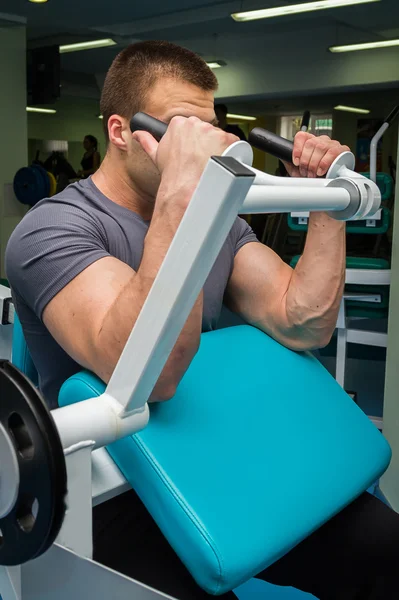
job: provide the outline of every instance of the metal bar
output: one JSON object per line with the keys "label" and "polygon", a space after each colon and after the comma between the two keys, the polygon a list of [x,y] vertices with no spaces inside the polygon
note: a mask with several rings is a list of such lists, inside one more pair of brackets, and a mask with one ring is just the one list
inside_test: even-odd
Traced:
{"label": "metal bar", "polygon": [[22,600],[21,587],[21,571],[20,567],[8,567],[0,566],[0,600]]}
{"label": "metal bar", "polygon": [[341,386],[344,389],[346,365],[347,345],[346,313],[345,301],[342,298],[340,305],[337,321],[337,339],[336,362],[336,372],[335,377],[337,381]]}
{"label": "metal bar", "polygon": [[92,442],[88,441],[77,444],[65,452],[65,458],[67,470],[68,492],[66,503],[68,508],[65,515],[61,530],[56,540],[56,543],[66,547],[80,555],[88,558],[92,557],[93,542],[92,535],[92,473],[91,469],[92,465],[91,454],[93,446]]}
{"label": "metal bar", "polygon": [[377,285],[390,285],[391,279],[391,271],[388,269],[377,270],[369,269],[347,269],[346,274],[345,283],[350,284]]}
{"label": "metal bar", "polygon": [[371,331],[367,331],[354,329],[347,329],[347,343],[354,343],[358,344],[378,347],[387,348],[387,343],[388,335],[385,333]]}
{"label": "metal bar", "polygon": [[389,127],[389,123],[383,123],[383,124],[374,136],[371,141],[370,148],[370,178],[375,184],[377,180],[377,153],[378,143],[381,138]]}
{"label": "metal bar", "polygon": [[[310,214],[309,211],[303,212],[297,211],[293,211],[290,213],[292,218],[309,218]],[[373,221],[373,222],[381,220],[381,217],[382,211],[380,208],[372,217],[368,217],[367,221]]]}
{"label": "metal bar", "polygon": [[[151,289],[107,387],[106,394],[116,399],[125,409],[122,417],[146,403],[173,347],[216,259],[253,181],[254,177],[250,171],[232,158],[210,159]],[[237,165],[241,176],[226,168],[224,164]]]}
{"label": "metal bar", "polygon": [[92,452],[92,505],[96,506],[131,489],[131,485],[127,481],[115,463],[110,456],[105,448],[101,448]]}
{"label": "metal bar", "polygon": [[378,429],[382,431],[383,429],[383,418],[380,417],[370,416],[368,417],[371,421]]}
{"label": "metal bar", "polygon": [[97,397],[90,398],[77,404],[72,404],[52,411],[52,416],[56,424],[64,449],[66,450],[85,440],[93,440],[94,449],[108,445],[117,440],[132,434],[142,429],[147,425],[149,417],[149,409],[146,403],[139,406],[128,415],[121,419],[121,414],[123,407],[116,399],[104,393]]}
{"label": "metal bar", "polygon": [[346,367],[347,345],[347,329],[337,329],[337,343],[336,366],[336,379],[343,389],[345,389],[345,375]]}
{"label": "metal bar", "polygon": [[338,211],[345,210],[350,203],[350,194],[345,188],[329,187],[324,188],[322,192],[319,188],[301,187],[296,188],[287,186],[270,188],[266,186],[253,186],[249,191],[239,214],[248,214],[288,213],[293,210],[298,211]]}
{"label": "metal bar", "polygon": [[353,300],[363,302],[381,303],[381,295],[379,294],[375,294],[369,295],[371,294],[353,293],[344,293],[343,298],[346,300]]}
{"label": "metal bar", "polygon": [[325,188],[332,179],[314,178],[286,177],[274,176],[259,170],[251,166],[247,167],[256,174],[254,185],[273,186],[295,187],[320,188]]}
{"label": "metal bar", "polygon": [[[54,544],[46,553],[36,560],[26,563],[22,568],[22,576],[23,600],[109,600],[113,599],[122,600],[160,600],[171,598],[147,586],[111,570],[89,559],[81,557],[66,548]],[[134,560],[134,552],[131,559]]]}

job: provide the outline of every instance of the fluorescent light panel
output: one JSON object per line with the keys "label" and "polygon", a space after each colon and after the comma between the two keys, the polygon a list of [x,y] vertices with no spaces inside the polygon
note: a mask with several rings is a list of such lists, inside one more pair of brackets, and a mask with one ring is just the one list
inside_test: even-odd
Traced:
{"label": "fluorescent light panel", "polygon": [[220,68],[226,65],[220,61],[212,61],[206,63],[209,68],[214,69]]}
{"label": "fluorescent light panel", "polygon": [[57,112],[55,109],[51,109],[32,107],[26,107],[26,111],[29,112],[37,113],[54,114]]}
{"label": "fluorescent light panel", "polygon": [[95,49],[117,45],[115,41],[109,38],[107,39],[103,39],[95,40],[84,42],[62,45],[58,48],[60,53],[65,53],[79,51],[84,50]]}
{"label": "fluorescent light panel", "polygon": [[359,108],[346,106],[344,105],[339,105],[334,107],[334,110],[362,114],[369,114],[371,110]]}
{"label": "fluorescent light panel", "polygon": [[244,121],[252,121],[256,120],[256,117],[252,116],[241,115],[237,114],[228,113],[227,116],[228,118],[232,119],[236,119]]}
{"label": "fluorescent light panel", "polygon": [[378,2],[381,0],[317,0],[317,1],[278,7],[255,10],[230,14],[235,21],[242,22],[254,20],[284,16],[321,10],[337,8],[374,2]]}
{"label": "fluorescent light panel", "polygon": [[338,46],[334,46],[329,48],[330,52],[334,53],[338,53],[358,51],[390,47],[399,46],[399,39],[394,39],[390,40],[372,42]]}

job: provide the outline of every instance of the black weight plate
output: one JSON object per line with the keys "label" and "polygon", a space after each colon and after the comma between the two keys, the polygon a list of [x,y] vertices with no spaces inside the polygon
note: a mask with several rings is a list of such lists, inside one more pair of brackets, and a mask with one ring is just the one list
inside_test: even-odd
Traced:
{"label": "black weight plate", "polygon": [[44,192],[43,198],[48,198],[50,194],[50,181],[47,172],[44,168],[39,165],[32,165],[32,169],[33,167],[39,171],[42,178],[43,184],[43,194]]}
{"label": "black weight plate", "polygon": [[[2,533],[0,548],[0,565],[10,566],[22,564],[44,553],[55,540],[60,530],[65,514],[65,499],[67,487],[66,465],[61,441],[54,421],[41,396],[34,386],[17,368],[7,361],[0,361],[0,420],[4,428],[9,432],[16,451],[20,475],[20,482],[17,499],[15,505],[9,514],[0,520],[0,529]],[[38,504],[37,517],[35,513],[35,500]]]}
{"label": "black weight plate", "polygon": [[15,195],[20,202],[26,205],[33,206],[40,200],[43,198],[44,186],[42,177],[39,171],[30,167],[23,167],[15,174],[13,187]]}

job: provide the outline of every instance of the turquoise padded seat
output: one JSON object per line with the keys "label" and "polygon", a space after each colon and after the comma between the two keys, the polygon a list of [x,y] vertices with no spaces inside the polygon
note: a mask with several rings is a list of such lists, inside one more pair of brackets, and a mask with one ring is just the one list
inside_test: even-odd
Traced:
{"label": "turquoise padded seat", "polygon": [[[138,494],[172,546],[200,586],[211,594],[218,595],[235,588],[273,563],[362,493],[387,469],[391,454],[388,443],[364,414],[311,354],[292,352],[258,330],[246,325],[203,334],[200,348],[171,401],[150,406],[151,416],[147,428],[108,447],[108,451]],[[104,393],[105,385],[90,373],[82,372],[66,381],[60,392],[59,404],[66,405]],[[131,547],[131,561],[140,549]]]}

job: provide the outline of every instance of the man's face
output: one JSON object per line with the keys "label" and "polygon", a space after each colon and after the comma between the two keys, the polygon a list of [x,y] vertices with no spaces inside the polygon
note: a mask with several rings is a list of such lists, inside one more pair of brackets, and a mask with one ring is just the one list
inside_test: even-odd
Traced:
{"label": "man's face", "polygon": [[[189,83],[179,80],[168,78],[162,78],[157,81],[151,90],[142,111],[168,124],[174,116],[195,116],[204,121],[216,124],[213,92],[203,90]],[[145,194],[155,198],[160,182],[160,175],[158,170],[136,141],[132,140],[128,153],[128,159],[126,163],[129,177]]]}

